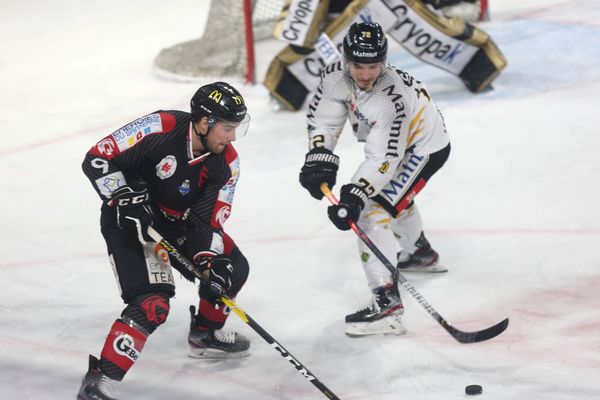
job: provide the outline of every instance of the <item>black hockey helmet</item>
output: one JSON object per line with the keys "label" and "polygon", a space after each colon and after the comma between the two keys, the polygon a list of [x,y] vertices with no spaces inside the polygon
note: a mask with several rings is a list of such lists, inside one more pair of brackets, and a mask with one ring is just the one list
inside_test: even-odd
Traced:
{"label": "black hockey helmet", "polygon": [[369,64],[382,62],[386,59],[388,46],[386,37],[380,25],[376,23],[353,23],[343,41],[343,52],[346,59],[352,62],[364,64]]}
{"label": "black hockey helmet", "polygon": [[244,100],[240,93],[232,86],[225,82],[218,81],[200,87],[193,96],[190,102],[192,122],[204,117],[208,117],[209,126],[214,126],[218,120],[234,122],[244,122],[247,118],[247,108]]}

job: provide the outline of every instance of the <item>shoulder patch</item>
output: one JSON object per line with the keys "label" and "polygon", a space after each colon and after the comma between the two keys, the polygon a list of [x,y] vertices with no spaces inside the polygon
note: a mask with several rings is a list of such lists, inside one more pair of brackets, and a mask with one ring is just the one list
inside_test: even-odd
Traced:
{"label": "shoulder patch", "polygon": [[119,150],[121,152],[133,146],[145,136],[152,133],[165,132],[161,117],[164,113],[155,113],[140,118],[124,126],[111,134],[111,135]]}

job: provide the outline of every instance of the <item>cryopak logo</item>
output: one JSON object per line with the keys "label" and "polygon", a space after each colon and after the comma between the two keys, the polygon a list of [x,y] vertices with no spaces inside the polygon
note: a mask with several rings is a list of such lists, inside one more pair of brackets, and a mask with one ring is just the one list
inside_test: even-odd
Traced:
{"label": "cryopak logo", "polygon": [[473,57],[479,48],[457,39],[434,27],[427,18],[416,12],[400,0],[388,0],[386,5],[397,17],[398,21],[388,33],[408,51],[422,60],[452,73],[458,75]]}
{"label": "cryopak logo", "polygon": [[113,349],[118,355],[124,356],[133,361],[135,361],[138,359],[139,355],[134,346],[134,340],[132,336],[126,334],[122,334],[117,336],[113,342]]}
{"label": "cryopak logo", "polygon": [[317,0],[292,0],[289,5],[286,11],[287,13],[284,20],[280,22],[276,28],[275,36],[279,39],[299,46],[303,46],[311,24],[317,9],[319,1]]}

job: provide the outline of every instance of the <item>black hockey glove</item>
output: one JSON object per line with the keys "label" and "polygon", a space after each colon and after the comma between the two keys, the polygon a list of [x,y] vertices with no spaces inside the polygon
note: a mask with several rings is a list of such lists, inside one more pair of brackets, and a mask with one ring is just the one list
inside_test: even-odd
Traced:
{"label": "black hockey glove", "polygon": [[349,221],[357,222],[368,198],[367,194],[362,187],[355,184],[347,184],[342,187],[340,193],[340,200],[338,205],[332,205],[328,207],[328,214],[330,219],[337,228],[341,230],[350,230]]}
{"label": "black hockey glove", "polygon": [[197,265],[202,273],[205,277],[209,292],[217,298],[225,294],[232,284],[231,277],[233,273],[233,267],[231,259],[224,254],[201,258]]}
{"label": "black hockey glove", "polygon": [[323,194],[320,189],[321,183],[327,183],[330,189],[336,184],[336,176],[339,165],[339,157],[328,150],[324,148],[314,148],[306,154],[305,162],[301,170],[299,177],[300,184],[310,192],[311,196],[319,200],[323,198]]}
{"label": "black hockey glove", "polygon": [[154,240],[147,234],[148,226],[152,225],[152,211],[149,202],[149,194],[145,182],[137,182],[119,188],[113,192],[112,197],[117,214],[117,224],[120,229],[136,229],[138,233],[140,240],[143,244]]}

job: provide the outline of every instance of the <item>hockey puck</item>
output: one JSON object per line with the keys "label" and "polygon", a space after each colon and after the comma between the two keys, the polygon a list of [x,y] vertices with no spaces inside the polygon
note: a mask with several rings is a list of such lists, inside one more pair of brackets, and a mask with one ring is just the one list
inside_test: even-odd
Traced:
{"label": "hockey puck", "polygon": [[465,393],[468,395],[478,395],[482,393],[482,386],[478,385],[469,385],[465,387]]}

